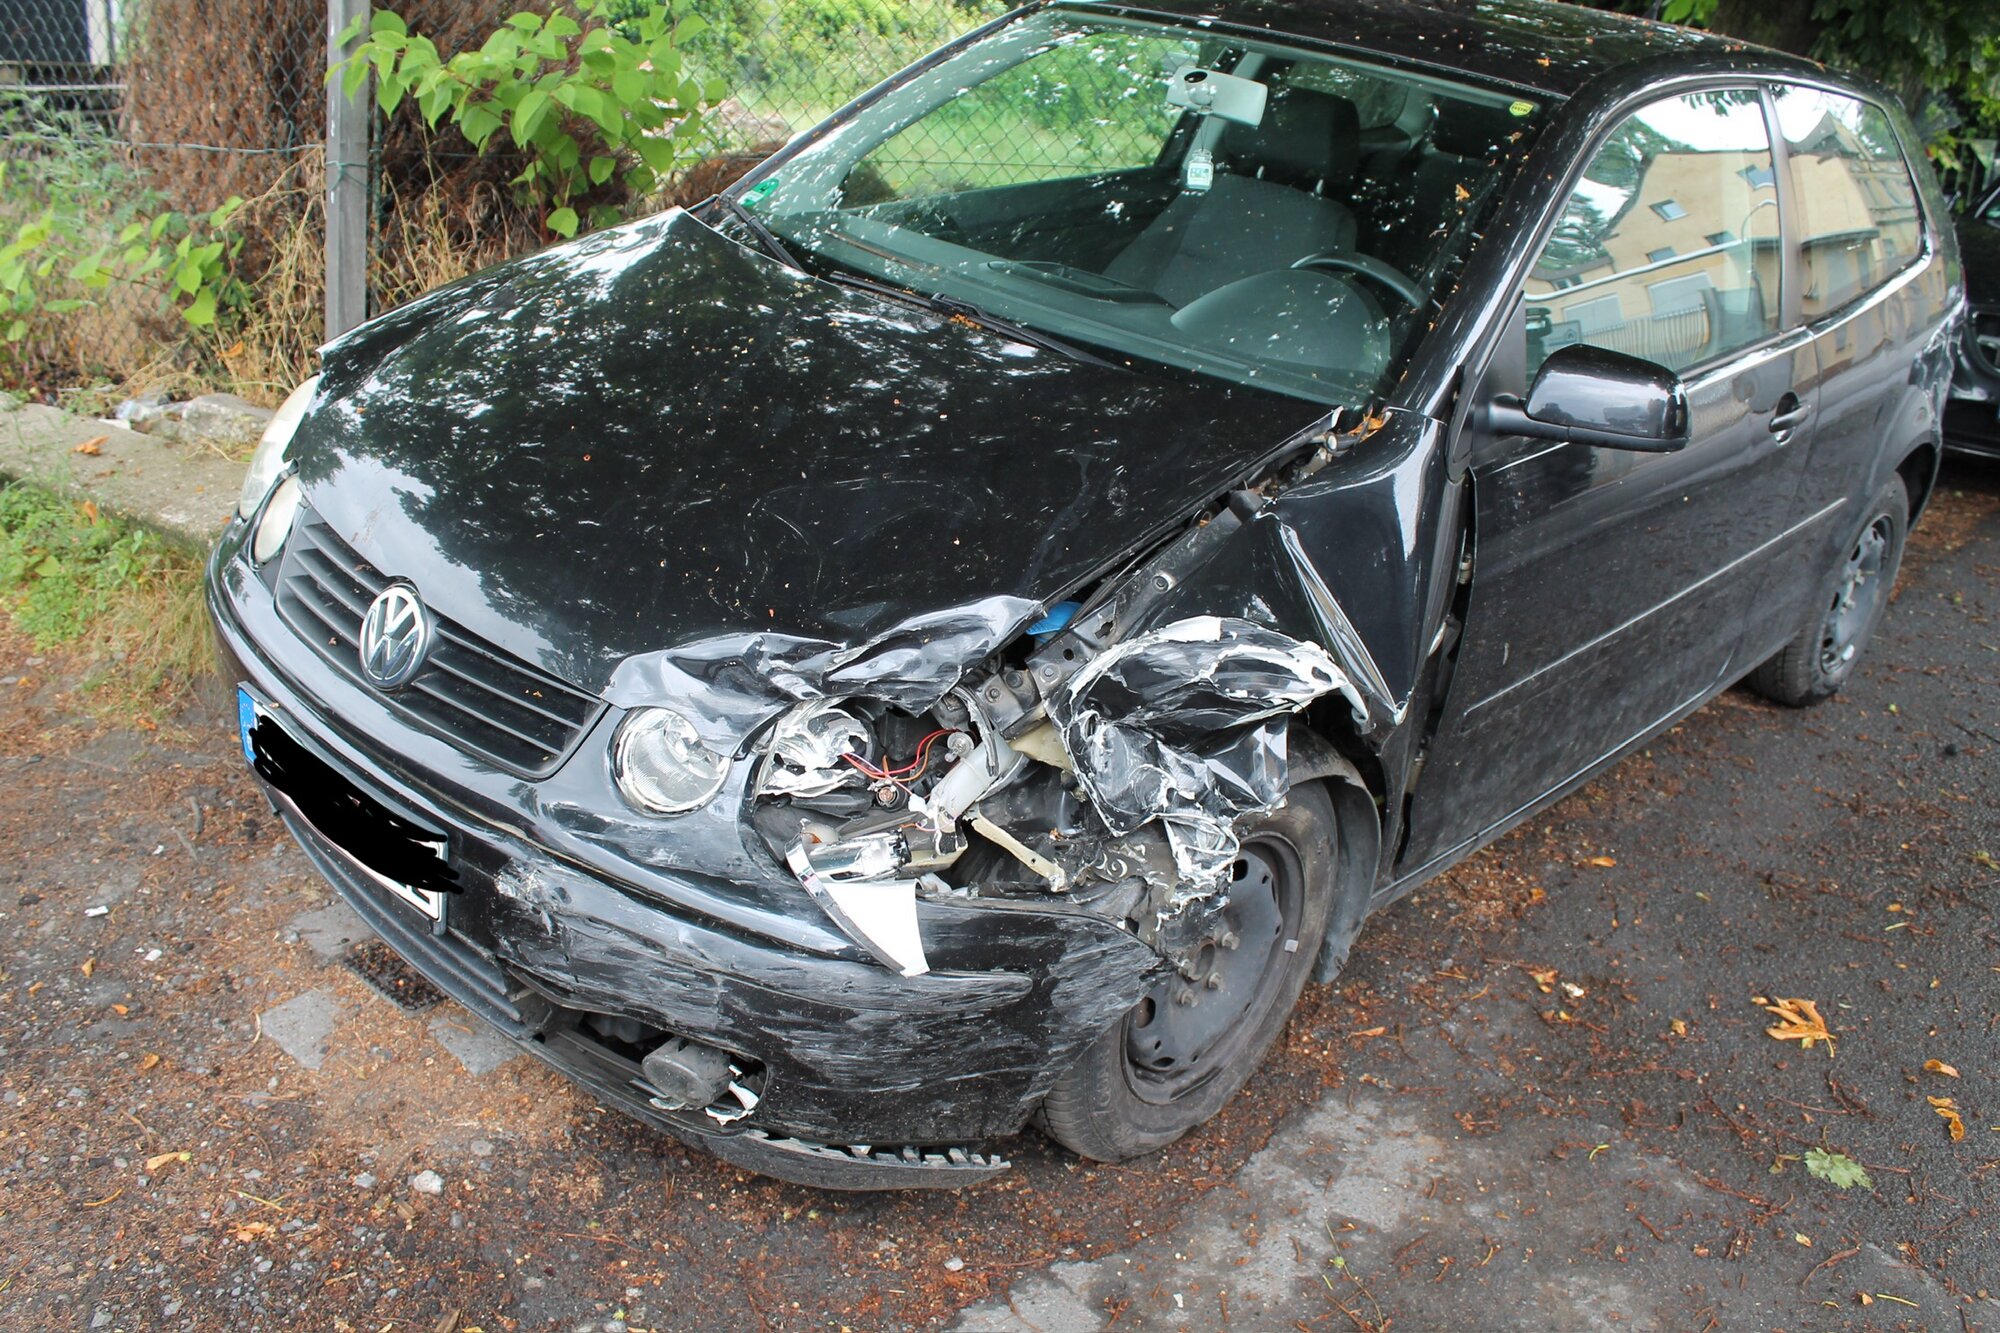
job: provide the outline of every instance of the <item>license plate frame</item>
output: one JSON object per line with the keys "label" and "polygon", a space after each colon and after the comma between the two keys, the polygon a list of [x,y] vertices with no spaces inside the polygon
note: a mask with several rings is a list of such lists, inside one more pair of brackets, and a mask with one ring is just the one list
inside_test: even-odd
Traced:
{"label": "license plate frame", "polygon": [[246,684],[237,690],[239,742],[245,757],[295,816],[331,846],[338,849],[349,866],[394,899],[416,911],[438,931],[445,927],[449,895],[383,872],[315,817],[306,793],[288,791],[284,781],[268,772],[269,756],[260,756],[257,740],[259,725],[267,722],[312,763],[324,768],[345,790],[341,793],[370,819],[412,847],[428,850],[450,875],[455,876],[448,837],[414,826],[306,748],[286,722],[279,707],[254,693]]}

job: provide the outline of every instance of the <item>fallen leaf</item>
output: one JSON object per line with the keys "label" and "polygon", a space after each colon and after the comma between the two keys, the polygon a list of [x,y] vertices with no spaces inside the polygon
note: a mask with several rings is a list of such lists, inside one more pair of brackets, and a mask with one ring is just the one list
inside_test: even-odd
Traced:
{"label": "fallen leaf", "polygon": [[220,352],[220,356],[226,360],[241,356],[245,350],[245,343],[239,339],[228,348]]}
{"label": "fallen leaf", "polygon": [[250,1221],[237,1226],[233,1233],[237,1240],[247,1243],[252,1242],[262,1237],[275,1234],[276,1229],[271,1223],[260,1221]]}
{"label": "fallen leaf", "polygon": [[1386,1026],[1379,1026],[1355,1031],[1348,1034],[1352,1038],[1373,1038],[1385,1035],[1387,1030]]}
{"label": "fallen leaf", "polygon": [[1765,1002],[1760,996],[1757,1003],[1780,1021],[1767,1029],[1767,1034],[1779,1041],[1797,1040],[1803,1049],[1811,1050],[1816,1041],[1826,1041],[1830,1057],[1834,1052],[1835,1042],[1813,1000],[1778,998]]}
{"label": "fallen leaf", "polygon": [[1926,1060],[1922,1068],[1927,1072],[1937,1073],[1950,1078],[1956,1079],[1960,1077],[1959,1071],[1953,1066],[1936,1059]]}
{"label": "fallen leaf", "polygon": [[1457,202],[1466,202],[1472,197],[1470,191],[1461,184],[1457,184],[1454,188]]}
{"label": "fallen leaf", "polygon": [[1688,1032],[1688,1025],[1684,1019],[1676,1018],[1670,1022],[1670,1030],[1674,1036],[1685,1036]]}
{"label": "fallen leaf", "polygon": [[1804,1162],[1810,1175],[1844,1190],[1857,1185],[1873,1190],[1872,1179],[1860,1164],[1844,1154],[1813,1147],[1804,1154]]}
{"label": "fallen leaf", "polygon": [[130,1012],[129,1007],[121,1003],[114,1003],[110,1007],[113,1011],[121,1017],[127,1016]]}
{"label": "fallen leaf", "polygon": [[94,957],[86,959],[80,966],[80,971],[84,977],[89,978],[94,972],[96,961]]}
{"label": "fallen leaf", "polygon": [[1980,850],[1973,853],[1971,858],[1973,862],[1989,870],[2000,871],[2000,862],[1991,853],[1984,850]]}
{"label": "fallen leaf", "polygon": [[1597,856],[1588,859],[1587,865],[1599,868],[1611,868],[1617,865],[1616,859],[1608,856]]}
{"label": "fallen leaf", "polygon": [[99,435],[79,443],[73,447],[73,452],[87,456],[99,456],[102,452],[102,446],[109,441],[108,435]]}
{"label": "fallen leaf", "polygon": [[85,521],[93,525],[98,522],[100,515],[98,508],[93,501],[85,500],[78,507],[78,513]]}
{"label": "fallen leaf", "polygon": [[1954,1099],[1947,1097],[1926,1097],[1936,1114],[1946,1121],[1948,1137],[1952,1142],[1963,1141],[1966,1132],[1965,1126]]}
{"label": "fallen leaf", "polygon": [[156,1174],[164,1168],[176,1162],[183,1163],[191,1161],[191,1153],[187,1151],[171,1151],[148,1158],[145,1163],[147,1174]]}
{"label": "fallen leaf", "polygon": [[1547,900],[1547,892],[1542,888],[1538,886],[1530,889],[1528,899],[1529,905],[1537,905]]}
{"label": "fallen leaf", "polygon": [[1557,970],[1552,968],[1546,969],[1527,968],[1525,969],[1543,993],[1551,993],[1556,982],[1558,974]]}
{"label": "fallen leaf", "polygon": [[158,1053],[148,1052],[138,1061],[138,1069],[143,1072],[158,1067],[162,1061],[162,1057]]}

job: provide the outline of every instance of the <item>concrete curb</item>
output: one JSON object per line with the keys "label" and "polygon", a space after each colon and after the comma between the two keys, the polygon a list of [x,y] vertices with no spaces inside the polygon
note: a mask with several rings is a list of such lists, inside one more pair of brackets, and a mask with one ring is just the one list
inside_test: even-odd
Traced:
{"label": "concrete curb", "polygon": [[[0,477],[28,482],[99,505],[100,510],[138,522],[198,551],[206,551],[231,516],[242,482],[244,466],[202,446],[166,441],[100,420],[73,416],[51,407],[28,403],[0,411]],[[94,452],[78,452],[78,446],[94,444]]]}

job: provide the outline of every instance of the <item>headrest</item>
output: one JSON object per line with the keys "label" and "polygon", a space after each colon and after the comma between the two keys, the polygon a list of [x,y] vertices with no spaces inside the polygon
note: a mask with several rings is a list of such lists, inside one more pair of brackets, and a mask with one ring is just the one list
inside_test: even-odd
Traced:
{"label": "headrest", "polygon": [[1437,150],[1457,156],[1474,158],[1488,162],[1496,158],[1507,144],[1508,137],[1520,129],[1523,122],[1509,114],[1509,110],[1443,97],[1436,104],[1436,118],[1430,134],[1430,143]]}
{"label": "headrest", "polygon": [[1222,152],[1238,174],[1253,175],[1261,172],[1265,179],[1309,189],[1325,182],[1344,186],[1358,168],[1360,152],[1359,116],[1355,104],[1347,99],[1309,89],[1280,87],[1272,91],[1260,126],[1232,125],[1221,141]]}

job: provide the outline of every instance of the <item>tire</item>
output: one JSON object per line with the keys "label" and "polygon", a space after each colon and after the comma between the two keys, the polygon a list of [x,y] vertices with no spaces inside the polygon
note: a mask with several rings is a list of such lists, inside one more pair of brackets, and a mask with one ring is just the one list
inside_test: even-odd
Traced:
{"label": "tire", "polygon": [[1909,513],[1907,490],[1901,478],[1892,476],[1865,509],[1865,518],[1821,586],[1810,621],[1784,648],[1752,672],[1746,681],[1755,692],[1775,702],[1792,707],[1807,707],[1831,697],[1847,682],[1886,611],[1903,556]]}
{"label": "tire", "polygon": [[1249,1080],[1280,1033],[1316,963],[1331,908],[1339,842],[1335,811],[1322,783],[1308,782],[1291,792],[1285,804],[1244,831],[1230,902],[1217,924],[1222,938],[1207,947],[1218,989],[1171,974],[1087,1050],[1047,1093],[1038,1117],[1044,1131],[1059,1144],[1090,1160],[1119,1161],[1160,1150],[1215,1115]]}

